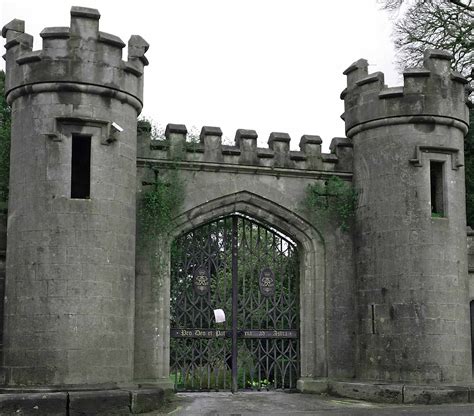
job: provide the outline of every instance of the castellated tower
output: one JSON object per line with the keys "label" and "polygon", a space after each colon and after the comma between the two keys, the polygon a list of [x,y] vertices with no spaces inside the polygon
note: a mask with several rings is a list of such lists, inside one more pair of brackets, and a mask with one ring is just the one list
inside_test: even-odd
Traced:
{"label": "castellated tower", "polygon": [[136,119],[142,108],[143,73],[148,45],[140,36],[132,36],[128,44],[128,61],[122,61],[122,50],[125,45],[119,37],[99,31],[99,12],[95,9],[72,7],[70,27],[52,27],[42,30],[43,49],[32,52],[32,37],[24,32],[24,21],[13,20],[3,28],[2,34],[6,39],[6,98],[12,109],[11,169],[8,232],[4,367],[7,385],[51,385],[100,384],[112,381],[127,382],[133,378],[133,325],[134,303],[136,157]]}
{"label": "castellated tower", "polygon": [[404,87],[386,88],[383,73],[368,74],[366,60],[358,60],[346,70],[348,88],[341,94],[345,102],[344,116],[347,135],[354,141],[354,184],[360,196],[356,217],[355,252],[356,256],[358,317],[360,322],[356,363],[356,376],[361,379],[426,383],[453,383],[471,381],[470,335],[466,253],[465,195],[463,159],[463,139],[468,129],[468,110],[465,100],[465,79],[450,69],[450,55],[442,51],[430,50],[425,53],[424,67],[404,71]]}

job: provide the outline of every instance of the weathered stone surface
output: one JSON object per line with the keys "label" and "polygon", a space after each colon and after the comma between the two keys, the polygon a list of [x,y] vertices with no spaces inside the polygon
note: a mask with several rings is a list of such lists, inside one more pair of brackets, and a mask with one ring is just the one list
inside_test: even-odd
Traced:
{"label": "weathered stone surface", "polygon": [[328,379],[315,379],[305,378],[303,379],[299,379],[297,383],[297,388],[299,392],[304,393],[313,393],[317,394],[326,393],[329,387]]}
{"label": "weathered stone surface", "polygon": [[[382,73],[368,75],[366,62],[360,60],[348,70],[348,87],[344,94],[346,131],[353,143],[354,185],[358,192],[354,241],[356,270],[358,285],[357,299],[359,323],[358,332],[358,354],[356,358],[356,377],[368,380],[396,381],[401,380],[413,383],[465,383],[472,379],[467,271],[464,172],[460,165],[463,158],[463,137],[467,129],[467,108],[465,104],[464,85],[451,77],[445,54],[427,51],[423,71],[411,71],[405,75],[403,94],[379,95],[385,89]],[[433,215],[432,161],[443,165],[442,215]]]}
{"label": "weathered stone surface", "polygon": [[[120,39],[98,31],[100,13],[94,9],[74,7],[71,12],[71,31],[60,28],[47,30],[40,61],[20,63],[17,58],[25,55],[16,45],[8,50],[7,91],[15,87],[15,94],[8,96],[12,106],[12,130],[7,275],[5,294],[10,300],[5,307],[5,337],[4,360],[7,386],[90,384],[131,381],[133,377],[133,336],[135,262],[136,125],[143,81],[142,77],[123,70]],[[71,172],[72,140],[75,135],[89,136],[91,141],[90,198],[71,198]],[[123,130],[114,134],[115,141],[111,140],[111,123],[119,125]],[[17,26],[6,27],[6,37]]]}
{"label": "weathered stone surface", "polygon": [[430,404],[453,403],[465,403],[469,402],[469,388],[467,387],[422,386],[410,385],[404,385],[404,403],[411,404]]}
{"label": "weathered stone surface", "polygon": [[67,416],[67,393],[11,393],[9,394],[0,394],[0,415],[5,416]]}
{"label": "weathered stone surface", "polygon": [[158,409],[162,406],[164,402],[165,394],[164,390],[159,388],[147,389],[142,389],[130,390],[131,398],[131,409],[132,413],[137,414],[141,413],[150,412]]}
{"label": "weathered stone surface", "polygon": [[118,390],[111,390],[109,391],[70,392],[69,393],[69,416],[125,416],[130,414],[130,394],[128,391]]}
{"label": "weathered stone surface", "polygon": [[[471,381],[469,302],[474,292],[472,281],[468,298],[463,157],[463,135],[467,128],[467,108],[464,101],[465,80],[450,70],[447,53],[427,50],[424,68],[404,72],[404,86],[386,89],[383,73],[368,74],[368,62],[360,59],[346,70],[348,85],[344,93],[347,138],[334,138],[330,154],[322,154],[320,137],[303,135],[299,151],[291,151],[289,134],[272,132],[268,147],[258,148],[257,131],[238,129],[233,146],[223,145],[219,127],[203,127],[200,143],[186,144],[187,127],[169,123],[162,141],[150,139],[150,126],[141,124],[137,159],[136,120],[142,106],[143,73],[149,44],[137,35],[130,37],[128,62],[122,60],[123,43],[118,37],[99,31],[99,11],[74,7],[71,13],[71,26],[43,30],[43,50],[34,52],[23,22],[14,20],[1,31],[6,40],[6,92],[13,114],[8,239],[6,260],[4,373],[6,386],[69,385],[140,381],[169,383],[170,332],[170,304],[169,241],[156,247],[164,271],[156,292],[147,254],[135,248],[147,238],[137,222],[136,207],[147,187],[172,168],[184,183],[184,203],[175,216],[169,239],[219,217],[241,213],[278,229],[295,242],[300,252],[300,389],[308,391],[324,391],[326,382],[311,380],[323,377],[385,381],[389,384],[332,382],[332,392],[379,401],[400,402],[400,380],[416,383],[454,383]],[[353,184],[359,195],[353,228],[345,232],[331,215],[314,217],[312,211],[303,206],[309,184],[322,184],[334,175]],[[72,142],[77,135],[91,138],[90,198],[71,198]],[[443,163],[443,218],[432,217],[430,162]],[[110,402],[114,394],[124,398],[121,392],[70,394],[77,406],[90,400]],[[136,392],[135,407],[151,405],[159,395]],[[428,392],[409,389],[411,400],[424,400]],[[453,397],[460,398],[465,392],[456,390]],[[0,252],[0,284],[3,278]]]}
{"label": "weathered stone surface", "polygon": [[328,390],[330,394],[345,397],[376,402],[395,403],[403,403],[403,384],[389,384],[365,382],[335,381],[330,381]]}

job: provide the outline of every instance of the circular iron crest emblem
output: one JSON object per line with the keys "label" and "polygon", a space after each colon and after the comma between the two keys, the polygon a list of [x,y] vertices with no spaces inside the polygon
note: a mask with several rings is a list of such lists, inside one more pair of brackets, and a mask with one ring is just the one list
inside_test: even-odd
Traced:
{"label": "circular iron crest emblem", "polygon": [[275,292],[275,280],[273,271],[269,268],[265,268],[261,271],[259,279],[259,285],[260,291],[263,296],[272,296]]}
{"label": "circular iron crest emblem", "polygon": [[202,266],[199,267],[194,270],[193,283],[195,292],[199,295],[203,295],[207,293],[209,290],[209,277],[208,272],[206,268]]}

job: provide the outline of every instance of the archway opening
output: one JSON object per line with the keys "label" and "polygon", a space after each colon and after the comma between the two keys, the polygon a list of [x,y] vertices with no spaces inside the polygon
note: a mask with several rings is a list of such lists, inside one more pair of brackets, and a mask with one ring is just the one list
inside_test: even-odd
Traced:
{"label": "archway opening", "polygon": [[[171,254],[170,309],[170,373],[176,390],[196,391],[217,390],[238,390],[295,389],[300,373],[299,346],[300,332],[300,314],[299,260],[297,246],[293,240],[276,229],[240,213],[233,213],[198,226],[177,237],[172,244]],[[220,322],[219,309],[225,314],[225,321]]]}

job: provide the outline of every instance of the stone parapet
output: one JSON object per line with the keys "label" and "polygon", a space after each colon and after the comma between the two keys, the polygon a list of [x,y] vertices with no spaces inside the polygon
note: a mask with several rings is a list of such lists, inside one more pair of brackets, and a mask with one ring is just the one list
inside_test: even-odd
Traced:
{"label": "stone parapet", "polygon": [[78,83],[94,86],[97,94],[118,96],[125,95],[141,110],[143,98],[143,67],[149,63],[145,55],[149,45],[143,38],[137,35],[132,35],[128,43],[128,61],[122,60],[122,49],[127,45],[117,36],[99,31],[99,10],[82,7],[71,7],[71,27],[50,27],[43,30],[40,35],[43,41],[42,50],[32,51],[33,37],[25,32],[25,21],[14,19],[3,27],[2,35],[6,40],[4,57],[6,61],[6,84],[5,89],[7,100],[10,104],[20,95],[31,93],[32,85],[41,84],[43,89],[49,85],[51,90],[64,91],[75,91]]}
{"label": "stone parapet", "polygon": [[228,165],[253,166],[265,168],[277,168],[293,170],[316,170],[330,172],[352,172],[352,142],[346,138],[334,138],[331,143],[331,153],[322,153],[321,148],[322,139],[318,136],[303,135],[299,143],[300,151],[290,150],[291,137],[288,133],[272,132],[269,137],[267,148],[258,147],[257,143],[258,133],[254,130],[238,129],[235,136],[234,145],[222,145],[222,130],[218,127],[203,126],[198,141],[192,141],[188,138],[186,126],[181,124],[167,124],[164,140],[155,140],[151,138],[151,128],[145,121],[138,125],[138,137],[139,159],[156,159],[174,161],[201,163],[216,163]]}
{"label": "stone parapet", "polygon": [[466,104],[466,94],[465,89],[468,81],[450,67],[452,56],[447,52],[439,50],[425,50],[423,67],[404,70],[404,86],[388,88],[384,82],[384,76],[383,72],[368,74],[368,62],[364,59],[360,59],[348,67],[344,72],[347,77],[347,88],[342,92],[341,96],[345,104],[345,111],[342,117],[345,121],[347,137],[353,137],[360,129],[372,128],[381,125],[416,123],[433,123],[451,125],[460,129],[466,134],[468,127],[469,113]]}

